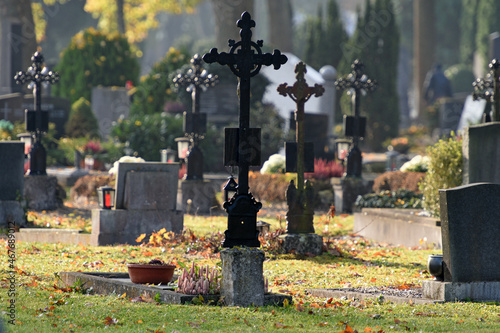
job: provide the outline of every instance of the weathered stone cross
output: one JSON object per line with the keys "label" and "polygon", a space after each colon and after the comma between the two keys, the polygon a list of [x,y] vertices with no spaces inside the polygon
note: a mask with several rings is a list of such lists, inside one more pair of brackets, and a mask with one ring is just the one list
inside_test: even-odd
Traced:
{"label": "weathered stone cross", "polygon": [[[241,41],[230,40],[228,44],[231,48],[229,53],[223,52],[219,53],[215,47],[211,51],[203,56],[203,60],[208,63],[217,63],[228,66],[239,79],[239,128],[231,133],[237,133],[236,142],[237,151],[236,160],[238,168],[238,185],[236,195],[228,202],[223,205],[228,213],[228,227],[223,247],[244,246],[258,247],[260,244],[256,227],[256,215],[262,204],[256,202],[249,192],[248,177],[249,165],[253,165],[252,161],[258,160],[260,165],[260,139],[254,137],[257,132],[249,127],[250,111],[250,78],[258,74],[263,65],[269,66],[273,65],[276,70],[287,61],[287,57],[278,50],[274,50],[273,54],[267,53],[263,54],[261,48],[264,42],[260,41],[255,42],[251,41],[252,33],[251,28],[255,27],[255,23],[248,12],[244,12],[237,24],[240,29]],[[231,138],[226,137],[226,144]],[[226,151],[225,154],[233,154]],[[258,154],[259,158],[255,159]]]}
{"label": "weathered stone cross", "polygon": [[[280,94],[284,96],[288,96],[296,103],[297,107],[295,112],[296,130],[296,158],[297,164],[296,168],[297,176],[297,181],[296,190],[292,180],[287,191],[287,202],[289,206],[289,210],[287,216],[287,233],[314,233],[313,220],[313,203],[311,198],[305,194],[304,187],[304,174],[305,170],[304,163],[304,106],[311,96],[320,97],[325,91],[322,85],[316,84],[312,87],[307,84],[304,76],[307,71],[306,66],[303,62],[299,62],[295,68],[296,77],[297,81],[291,87],[284,83],[279,85],[277,89]],[[313,188],[309,188],[310,184],[307,184],[308,192]]]}

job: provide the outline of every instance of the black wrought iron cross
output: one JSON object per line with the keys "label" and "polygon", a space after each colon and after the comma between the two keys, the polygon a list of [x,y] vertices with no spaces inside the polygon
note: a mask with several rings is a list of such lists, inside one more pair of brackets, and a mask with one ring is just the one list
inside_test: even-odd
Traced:
{"label": "black wrought iron cross", "polygon": [[498,59],[493,59],[489,65],[490,70],[484,79],[479,78],[474,81],[472,85],[474,90],[473,96],[473,100],[484,99],[492,103],[492,116],[487,112],[485,112],[483,122],[500,121],[500,63]]}
{"label": "black wrought iron cross", "polygon": [[230,39],[228,44],[231,48],[229,53],[223,52],[219,53],[216,47],[203,56],[203,60],[208,63],[212,63],[216,62],[222,65],[228,65],[231,70],[239,79],[239,98],[240,102],[239,125],[239,152],[238,157],[239,161],[238,168],[238,193],[244,194],[248,193],[248,180],[249,160],[252,153],[249,149],[241,149],[247,142],[247,137],[249,126],[250,102],[250,78],[258,74],[263,65],[269,66],[273,65],[275,69],[279,69],[287,61],[287,57],[278,50],[274,50],[273,54],[267,53],[263,54],[261,48],[264,42],[260,40],[255,43],[251,40],[252,34],[251,28],[255,27],[255,23],[248,12],[244,12],[241,17],[237,22],[237,27],[241,28],[240,33],[241,41],[236,42]]}
{"label": "black wrought iron cross", "polygon": [[344,120],[345,126],[344,130],[346,136],[352,136],[353,143],[347,157],[346,177],[361,177],[362,169],[362,156],[358,146],[360,137],[364,136],[364,128],[366,123],[366,119],[361,117],[359,113],[360,95],[362,91],[371,91],[375,89],[377,82],[368,78],[366,74],[363,73],[364,66],[360,60],[356,59],[351,66],[352,72],[346,76],[335,81],[336,88],[339,90],[348,90],[348,94],[352,95],[352,106],[354,113],[354,117],[348,117],[344,116]]}
{"label": "black wrought iron cross", "polygon": [[43,67],[44,63],[43,55],[37,50],[31,58],[32,64],[26,72],[21,71],[16,74],[14,78],[17,84],[22,84],[30,82],[29,88],[33,90],[35,111],[25,110],[27,117],[26,129],[35,134],[35,140],[30,152],[30,175],[46,175],[46,153],[41,141],[42,133],[48,130],[48,114],[42,114],[41,105],[41,99],[42,83],[55,84],[59,79],[59,75]]}
{"label": "black wrought iron cross", "polygon": [[208,87],[214,87],[218,82],[218,76],[216,75],[210,74],[203,68],[202,63],[202,59],[199,54],[195,54],[190,61],[192,67],[185,73],[180,73],[172,80],[176,87],[180,87],[181,86],[186,87],[186,91],[191,93],[192,101],[192,113],[198,113],[199,111],[200,91],[205,91]]}
{"label": "black wrought iron cross", "polygon": [[[215,48],[203,56],[203,60],[208,63],[218,63],[222,65],[228,65],[231,70],[239,79],[239,128],[234,131],[225,132],[237,134],[237,153],[238,179],[237,192],[229,201],[224,202],[224,207],[228,213],[228,228],[225,233],[224,247],[243,246],[260,247],[256,225],[257,214],[261,207],[261,203],[256,202],[249,192],[248,176],[249,168],[258,153],[260,158],[260,140],[255,140],[254,130],[249,127],[250,109],[250,79],[259,73],[261,67],[273,65],[276,70],[287,61],[287,57],[278,50],[274,50],[273,54],[267,53],[263,54],[261,49],[263,41],[252,42],[252,29],[256,25],[248,12],[244,12],[237,24],[240,29],[241,41],[236,42],[233,40],[229,40],[230,52],[220,52]],[[226,151],[228,146],[228,139],[226,135]]]}

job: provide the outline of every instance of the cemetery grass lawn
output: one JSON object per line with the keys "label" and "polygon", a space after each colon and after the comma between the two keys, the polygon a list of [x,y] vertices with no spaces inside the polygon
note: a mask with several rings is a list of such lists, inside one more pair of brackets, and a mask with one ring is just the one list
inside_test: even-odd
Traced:
{"label": "cemetery grass lawn", "polygon": [[[102,295],[88,294],[77,285],[65,286],[57,277],[56,273],[61,271],[126,272],[126,263],[160,258],[166,261],[215,265],[221,262],[217,255],[208,253],[187,242],[165,246],[128,246],[121,245],[97,247],[64,244],[16,243],[15,280],[15,328],[8,324],[7,306],[12,298],[7,295],[10,284],[6,240],[0,250],[0,270],[2,274],[0,300],[4,325],[13,332],[98,332],[106,329],[119,332],[191,332],[195,331],[244,332],[266,331],[341,332],[389,332],[398,331],[437,332],[500,332],[500,305],[496,304],[470,302],[420,305],[412,304],[397,305],[375,298],[362,301],[313,297],[307,293],[306,289],[378,286],[390,286],[403,290],[420,286],[422,281],[431,279],[425,267],[428,254],[442,253],[438,250],[393,247],[369,241],[352,235],[353,216],[337,216],[332,220],[324,216],[316,216],[315,227],[317,232],[326,236],[329,252],[317,257],[265,253],[268,259],[264,263],[264,274],[269,281],[271,291],[292,295],[293,303],[283,307],[240,308],[203,305],[178,305],[156,304],[155,300],[147,299],[142,302],[134,302],[126,295]],[[205,232],[224,231],[227,218],[186,216],[185,223],[199,239]],[[272,231],[279,227],[280,217],[269,216],[261,218],[272,225]]]}

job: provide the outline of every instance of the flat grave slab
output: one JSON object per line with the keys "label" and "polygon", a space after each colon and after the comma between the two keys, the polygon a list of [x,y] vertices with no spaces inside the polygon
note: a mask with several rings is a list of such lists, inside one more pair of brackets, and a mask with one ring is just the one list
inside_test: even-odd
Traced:
{"label": "flat grave slab", "polygon": [[426,298],[422,297],[421,290],[418,290],[414,293],[407,292],[403,293],[392,293],[381,289],[375,288],[372,290],[366,291],[356,290],[356,288],[341,288],[337,289],[310,289],[306,291],[313,296],[318,297],[343,299],[341,298],[350,299],[357,299],[361,300],[370,299],[378,299],[391,302],[397,304],[402,304],[406,303],[413,304],[423,304],[442,303],[444,300]]}
{"label": "flat grave slab", "polygon": [[[154,298],[159,295],[159,301],[169,304],[184,304],[192,302],[199,295],[189,295],[178,293],[174,291],[174,285],[155,285],[135,284],[131,282],[128,273],[100,272],[61,272],[60,275],[62,280],[68,285],[72,285],[78,281],[84,284],[84,288],[92,288],[94,293],[107,295],[112,294],[121,295],[126,293],[127,298],[133,298],[143,296]],[[277,294],[272,293],[264,295],[264,306],[272,305],[279,306],[283,306],[283,302],[286,298],[291,305],[292,301],[292,297],[287,295]],[[205,301],[213,301],[216,305],[221,295],[201,295]]]}

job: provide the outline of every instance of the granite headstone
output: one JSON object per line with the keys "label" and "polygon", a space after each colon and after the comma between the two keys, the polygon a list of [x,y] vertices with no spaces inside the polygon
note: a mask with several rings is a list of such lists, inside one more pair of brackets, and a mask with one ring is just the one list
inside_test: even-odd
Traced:
{"label": "granite headstone", "polygon": [[450,282],[500,281],[500,223],[500,184],[482,183],[476,183],[448,189],[439,189],[441,207],[440,211],[441,219],[444,280]]}

